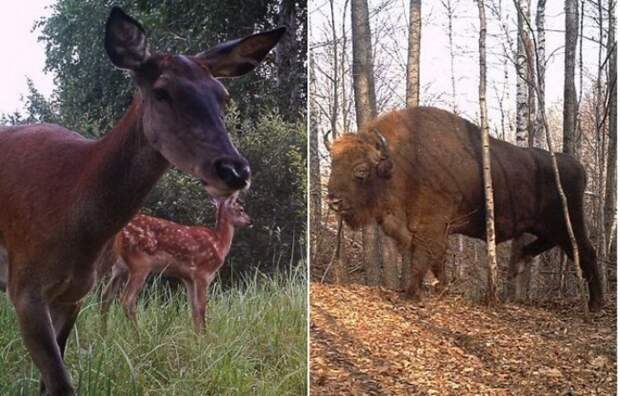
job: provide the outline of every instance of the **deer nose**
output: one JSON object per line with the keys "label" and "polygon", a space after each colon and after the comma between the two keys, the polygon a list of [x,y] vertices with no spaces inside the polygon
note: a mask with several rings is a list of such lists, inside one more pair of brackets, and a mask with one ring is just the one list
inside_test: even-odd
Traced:
{"label": "deer nose", "polygon": [[217,175],[225,182],[228,187],[238,190],[246,187],[249,183],[250,176],[251,174],[250,169],[246,161],[244,161],[230,158],[218,159],[214,164]]}

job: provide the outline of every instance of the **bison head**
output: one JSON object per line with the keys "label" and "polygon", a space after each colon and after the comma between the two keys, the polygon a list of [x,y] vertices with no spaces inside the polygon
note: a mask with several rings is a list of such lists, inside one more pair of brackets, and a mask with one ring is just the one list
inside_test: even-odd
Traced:
{"label": "bison head", "polygon": [[368,133],[346,134],[332,143],[330,148],[331,156],[331,173],[328,185],[328,204],[351,228],[355,229],[368,224],[371,220],[380,195],[392,173],[393,164],[389,157],[389,148],[386,140],[377,129],[373,129]]}

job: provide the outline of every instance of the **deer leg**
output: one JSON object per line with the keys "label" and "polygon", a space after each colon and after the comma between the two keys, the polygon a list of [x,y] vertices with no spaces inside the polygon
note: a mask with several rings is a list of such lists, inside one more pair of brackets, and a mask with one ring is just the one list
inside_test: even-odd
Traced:
{"label": "deer leg", "polygon": [[8,282],[8,255],[5,249],[0,244],[0,290],[5,292]]}
{"label": "deer leg", "polygon": [[[73,327],[80,311],[81,303],[70,303],[66,304],[60,303],[50,305],[50,314],[57,342],[61,356],[63,359],[67,341]],[[45,385],[43,381],[40,382],[40,392],[43,394],[45,390]]]}
{"label": "deer leg", "polygon": [[76,321],[81,307],[81,303],[55,304],[51,306],[50,311],[57,342],[60,349],[61,355],[63,358],[67,340]]}
{"label": "deer leg", "polygon": [[195,330],[199,334],[204,334],[205,325],[205,318],[207,299],[206,301],[207,286],[206,282],[200,280],[196,280],[193,284],[192,288],[193,292],[191,300],[192,312]]}
{"label": "deer leg", "polygon": [[144,271],[142,272],[129,274],[129,279],[126,286],[122,297],[121,298],[121,302],[124,308],[126,316],[137,326],[136,309],[136,305],[137,297],[148,275],[149,271]]}
{"label": "deer leg", "polygon": [[41,372],[43,385],[49,395],[74,395],[74,391],[71,385],[69,375],[64,366],[62,354],[53,326],[49,306],[40,293],[27,290],[17,290],[11,292],[11,298],[14,304],[23,340],[35,364]]}

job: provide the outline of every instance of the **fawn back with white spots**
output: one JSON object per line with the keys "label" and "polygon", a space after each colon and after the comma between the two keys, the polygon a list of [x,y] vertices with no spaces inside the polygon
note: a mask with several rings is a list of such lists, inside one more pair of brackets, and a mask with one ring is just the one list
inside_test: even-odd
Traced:
{"label": "fawn back with white spots", "polygon": [[181,280],[186,286],[196,331],[200,333],[204,330],[207,289],[224,262],[230,250],[235,228],[248,226],[252,221],[234,195],[228,198],[215,200],[217,211],[217,221],[214,229],[202,226],[188,226],[162,219],[141,214],[137,215],[116,237],[113,248],[119,259],[113,265],[111,278],[103,293],[102,312],[106,315],[112,300],[121,287],[125,284],[121,299],[126,315],[135,322],[136,318],[136,301],[140,290],[149,274],[155,272]]}

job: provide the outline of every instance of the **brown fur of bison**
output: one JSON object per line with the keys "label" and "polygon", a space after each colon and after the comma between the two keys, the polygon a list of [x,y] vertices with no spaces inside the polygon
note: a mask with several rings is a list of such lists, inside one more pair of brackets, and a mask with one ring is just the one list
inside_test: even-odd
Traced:
{"label": "brown fur of bison", "polygon": [[[414,297],[418,296],[424,275],[429,269],[441,267],[447,246],[447,235],[457,233],[485,240],[485,209],[481,162],[480,130],[477,126],[449,112],[429,107],[417,107],[385,114],[364,126],[358,134],[346,134],[334,141],[330,149],[332,161],[328,192],[329,205],[354,229],[376,220],[387,234],[395,239],[402,250],[411,250],[413,257],[413,275],[407,292]],[[517,256],[521,259],[535,256],[557,245],[571,258],[572,250],[564,220],[560,196],[556,190],[550,154],[544,150],[518,147],[509,143],[491,138],[492,175],[494,190],[496,240],[500,242],[519,237],[525,233],[533,234],[538,238],[524,246]],[[572,225],[578,245],[581,266],[589,287],[591,309],[596,310],[602,306],[603,298],[595,252],[588,238],[583,215],[583,198],[586,180],[583,167],[569,155],[557,154],[562,185],[567,197]]]}

